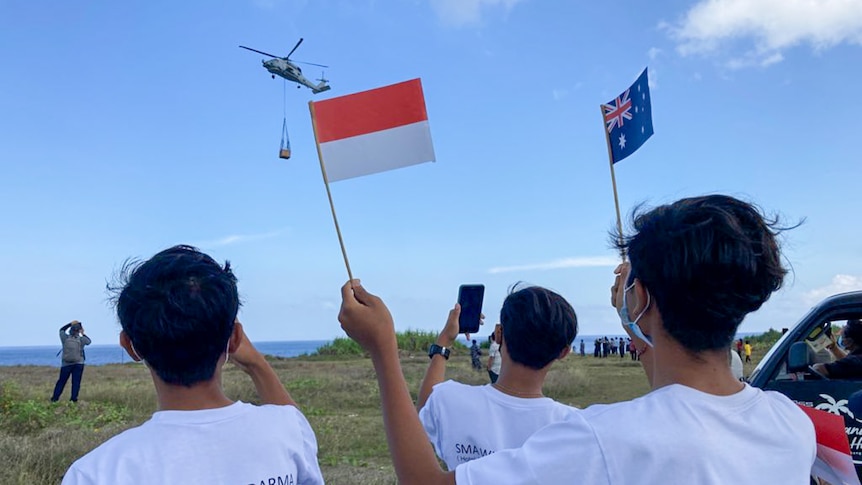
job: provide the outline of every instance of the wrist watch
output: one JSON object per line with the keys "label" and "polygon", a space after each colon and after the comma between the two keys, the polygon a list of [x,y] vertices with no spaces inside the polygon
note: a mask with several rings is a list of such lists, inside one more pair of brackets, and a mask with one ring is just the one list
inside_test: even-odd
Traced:
{"label": "wrist watch", "polygon": [[435,343],[431,345],[428,352],[429,358],[433,358],[434,355],[439,354],[443,356],[448,361],[450,354],[450,349],[446,347],[443,347]]}

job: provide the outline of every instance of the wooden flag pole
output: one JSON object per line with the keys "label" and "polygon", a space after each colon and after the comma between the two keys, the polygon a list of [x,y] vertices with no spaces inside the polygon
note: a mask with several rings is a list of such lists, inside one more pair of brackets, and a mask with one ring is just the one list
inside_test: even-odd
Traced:
{"label": "wooden flag pole", "polygon": [[339,225],[337,218],[331,193],[327,174],[320,147],[318,140],[317,123],[315,115],[315,111],[313,102],[309,101],[309,107],[318,157],[323,178],[336,230],[344,261],[350,281],[354,279],[352,273]]}
{"label": "wooden flag pole", "polygon": [[[621,245],[623,242],[623,233],[621,220],[621,216],[618,198],[618,193],[615,178],[615,174],[612,149],[611,145],[610,134],[606,126],[604,119],[604,111],[601,104],[600,109],[603,122],[603,129],[605,133],[610,169],[617,220],[618,236]],[[621,250],[620,255],[624,263],[626,259],[625,251]]]}

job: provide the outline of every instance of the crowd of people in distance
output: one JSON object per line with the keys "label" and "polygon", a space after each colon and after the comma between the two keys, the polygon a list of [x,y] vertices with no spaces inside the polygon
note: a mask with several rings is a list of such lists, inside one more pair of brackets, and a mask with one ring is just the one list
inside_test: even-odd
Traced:
{"label": "crowd of people in distance", "polygon": [[[635,345],[631,338],[615,337],[608,338],[607,336],[594,339],[593,346],[593,357],[598,358],[617,357],[623,358],[628,354],[632,360],[639,360]],[[579,355],[585,356],[585,345],[583,339],[581,339]]]}

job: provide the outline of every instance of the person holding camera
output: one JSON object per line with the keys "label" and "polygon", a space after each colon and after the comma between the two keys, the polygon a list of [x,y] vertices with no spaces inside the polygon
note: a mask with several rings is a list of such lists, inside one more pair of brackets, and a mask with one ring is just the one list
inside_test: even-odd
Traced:
{"label": "person holding camera", "polygon": [[[323,485],[317,458],[317,441],[312,429],[272,367],[250,341],[237,317],[240,305],[236,278],[227,262],[223,266],[195,248],[182,245],[163,250],[145,262],[132,261],[126,264],[117,285],[112,288],[118,318],[121,325],[120,344],[133,360],[145,363],[152,379],[159,409],[140,426],[123,431],[73,463],[64,476],[62,485],[187,484],[215,483]],[[235,401],[226,395],[222,385],[223,367],[228,360],[249,376],[257,392],[261,405]]]}
{"label": "person holding camera", "polygon": [[455,342],[459,328],[460,305],[455,305],[429,354],[431,360],[418,394],[419,418],[437,454],[446,464],[449,470],[454,470],[458,465],[500,450],[522,446],[528,437],[548,424],[564,420],[576,409],[544,396],[542,388],[552,364],[568,355],[577,333],[577,317],[571,305],[559,294],[538,286],[515,286],[505,299],[500,314],[500,324],[495,327],[494,339],[500,343],[500,377],[490,384],[475,386],[444,379],[448,349]]}
{"label": "person holding camera", "polygon": [[[385,427],[398,483],[432,485],[484,483],[531,484],[583,483],[608,485],[642,483],[694,483],[703,485],[780,483],[790,485],[808,485],[817,450],[814,425],[796,403],[774,391],[763,391],[736,380],[726,357],[739,324],[782,286],[785,273],[776,236],[782,229],[762,215],[755,206],[728,196],[711,195],[684,199],[635,215],[633,234],[620,235],[619,248],[630,260],[617,269],[610,299],[624,329],[634,341],[652,391],[636,399],[610,404],[596,404],[539,430],[518,447],[495,452],[458,465],[454,471],[442,472],[431,447],[422,437],[424,429],[415,412],[400,364],[393,319],[384,302],[353,280],[343,286],[339,320],[346,333],[370,353],[380,391]],[[508,427],[521,418],[500,424]]]}
{"label": "person holding camera", "polygon": [[59,335],[62,345],[62,362],[60,370],[60,374],[55,386],[51,401],[57,403],[70,376],[72,377],[71,402],[77,402],[84,368],[85,357],[84,346],[91,344],[91,339],[85,335],[81,322],[75,320],[66,324],[59,329]]}

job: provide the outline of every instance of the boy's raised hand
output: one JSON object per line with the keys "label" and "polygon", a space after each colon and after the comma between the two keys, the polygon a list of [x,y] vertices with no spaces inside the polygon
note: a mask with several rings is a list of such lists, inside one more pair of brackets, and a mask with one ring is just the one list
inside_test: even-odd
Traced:
{"label": "boy's raised hand", "polygon": [[397,345],[392,316],[383,301],[378,297],[367,292],[361,285],[358,279],[348,281],[341,287],[342,303],[338,318],[343,330],[364,349],[372,354],[378,354],[390,351],[397,351]]}
{"label": "boy's raised hand", "polygon": [[454,307],[449,312],[445,326],[438,336],[436,343],[444,347],[451,347],[457,338],[459,331],[459,319],[461,311],[461,305],[456,303]]}
{"label": "boy's raised hand", "polygon": [[241,323],[237,319],[235,322],[237,336],[233,337],[235,340],[229,348],[229,358],[235,365],[245,372],[251,374],[253,366],[259,366],[265,363],[264,357],[253,345],[247,336]]}

